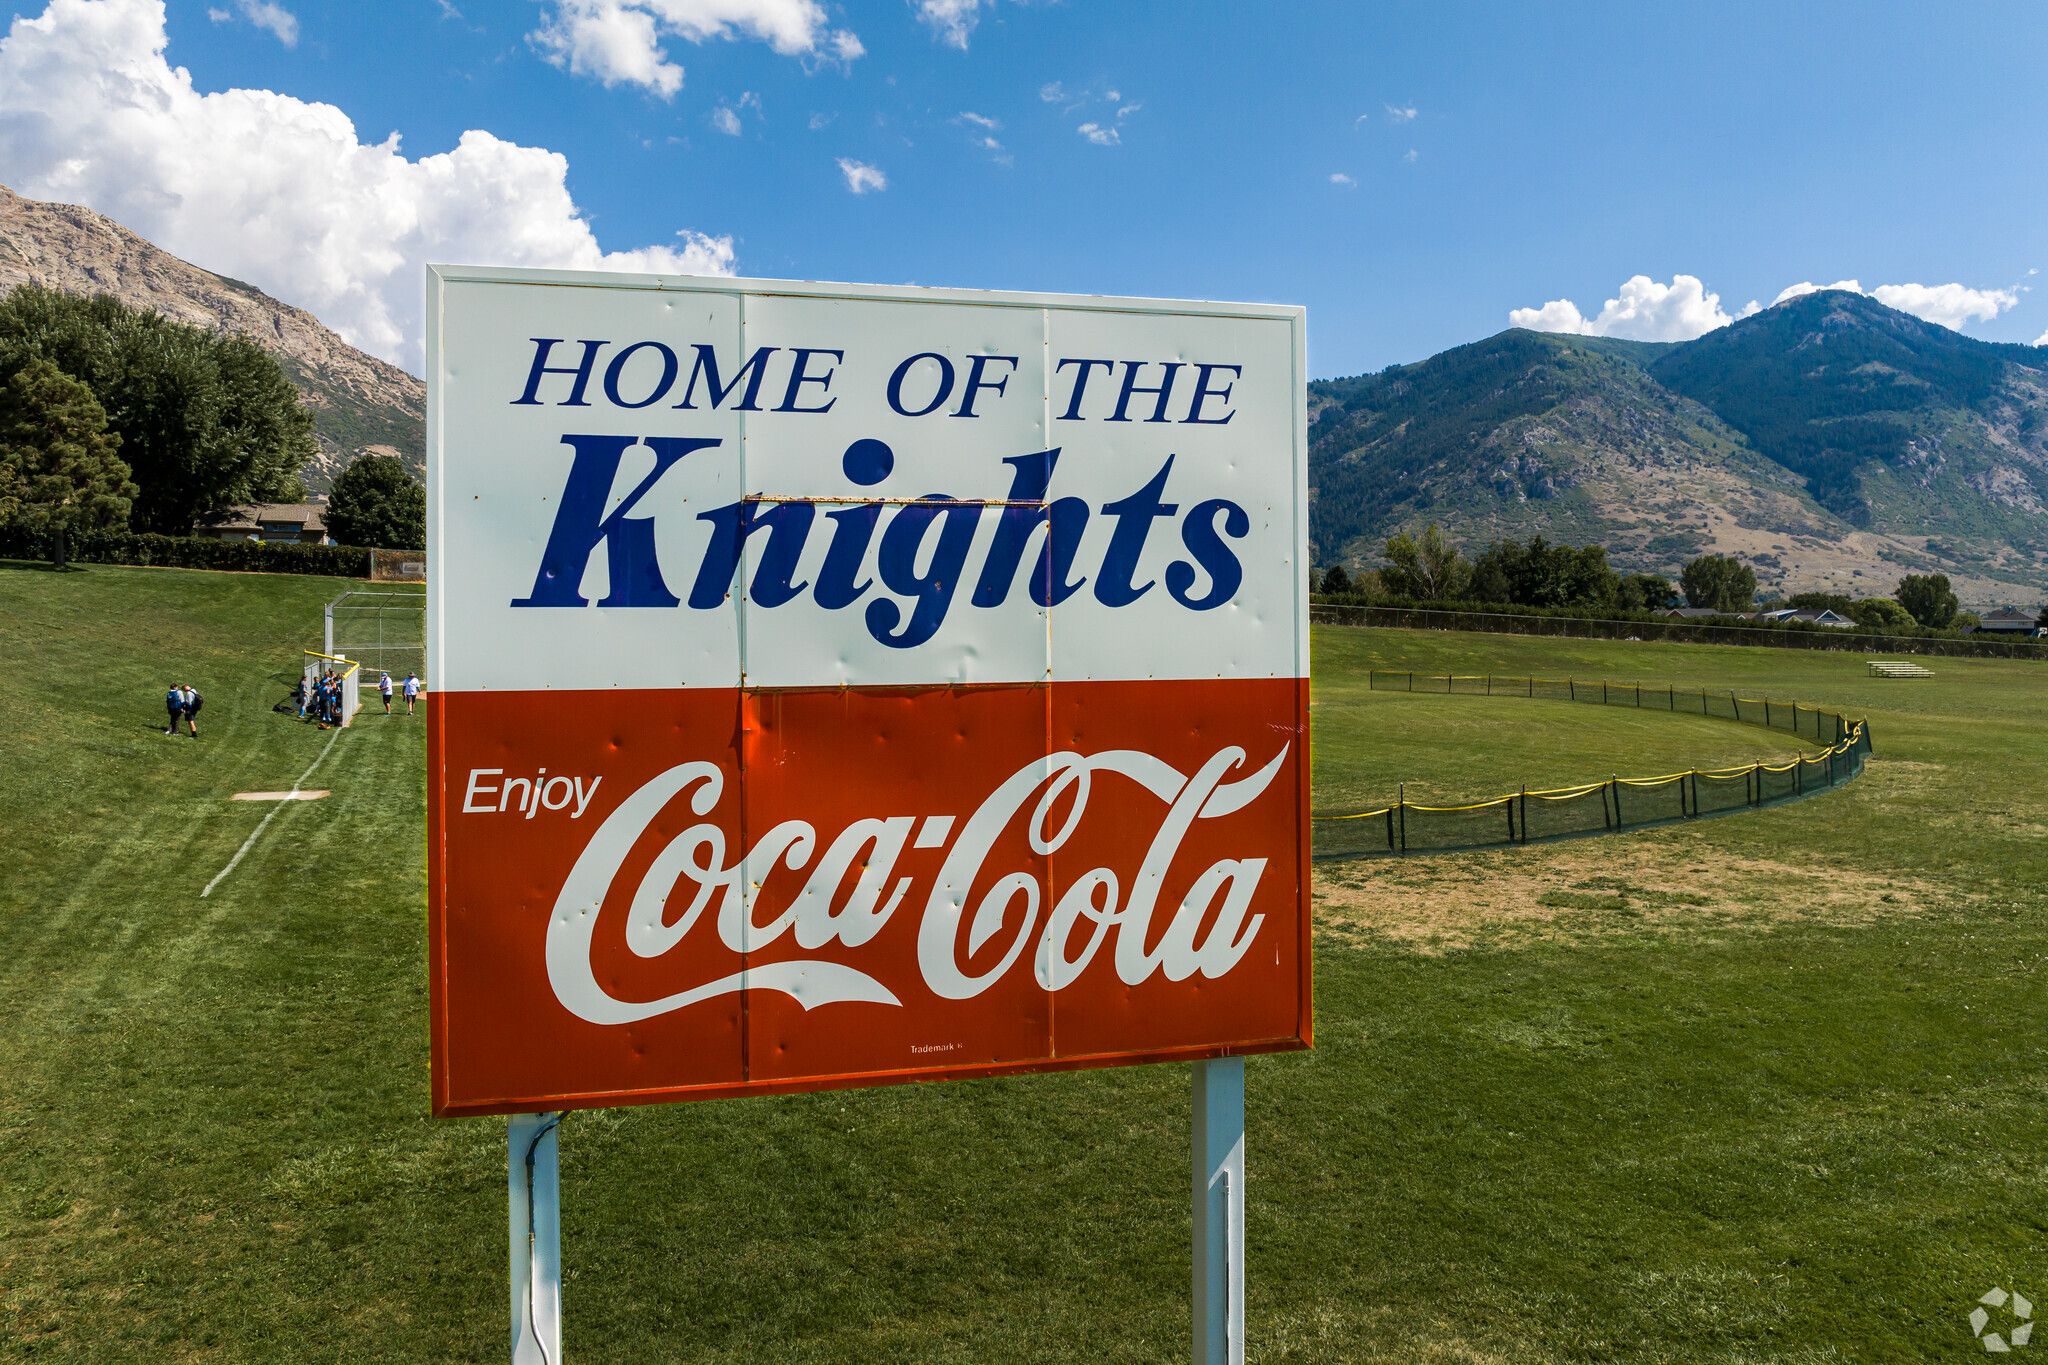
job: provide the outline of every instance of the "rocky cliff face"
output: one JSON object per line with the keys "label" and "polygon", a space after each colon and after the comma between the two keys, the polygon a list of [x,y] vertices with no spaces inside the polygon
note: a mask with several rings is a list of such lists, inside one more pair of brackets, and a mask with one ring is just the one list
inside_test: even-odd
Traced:
{"label": "rocky cliff face", "polygon": [[79,294],[106,293],[133,307],[150,309],[184,323],[242,333],[274,354],[297,385],[313,415],[321,452],[304,473],[309,487],[323,492],[346,464],[365,448],[398,454],[417,474],[423,467],[425,389],[420,379],[351,347],[309,313],[283,303],[246,284],[204,270],[167,253],[113,221],[86,208],[28,200],[0,186],[0,292],[23,282]]}

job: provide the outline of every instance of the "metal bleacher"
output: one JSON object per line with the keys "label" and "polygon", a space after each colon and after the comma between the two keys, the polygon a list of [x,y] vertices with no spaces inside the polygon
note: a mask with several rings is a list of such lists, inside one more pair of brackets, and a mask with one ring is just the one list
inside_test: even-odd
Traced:
{"label": "metal bleacher", "polygon": [[1899,679],[1918,678],[1926,678],[1934,676],[1930,670],[1918,664],[1901,661],[1886,661],[1874,660],[1869,663],[1869,672],[1871,676]]}

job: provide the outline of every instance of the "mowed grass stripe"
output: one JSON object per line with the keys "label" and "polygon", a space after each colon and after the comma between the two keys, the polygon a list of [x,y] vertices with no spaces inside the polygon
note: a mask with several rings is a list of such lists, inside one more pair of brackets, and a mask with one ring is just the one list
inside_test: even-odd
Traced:
{"label": "mowed grass stripe", "polygon": [[[1396,712],[1365,692],[1364,667],[1657,679],[1808,699],[1871,715],[1878,754],[1864,780],[1820,800],[1688,826],[1566,845],[1347,866],[1319,884],[1318,1050],[1249,1066],[1250,1337],[1261,1360],[1920,1360],[1973,1350],[1964,1316],[1979,1294],[2044,1264],[2043,961],[2048,958],[2048,674],[2010,664],[1941,665],[1935,680],[1896,684],[1860,677],[1861,661],[1761,650],[1329,629],[1317,633],[1317,804],[1478,754],[1447,788],[1538,758],[1567,776],[1667,740],[1689,752],[1709,731],[1610,729],[1621,711],[1442,699],[1441,725],[1363,723]],[[0,689],[12,861],[0,898],[0,1360],[455,1361],[503,1357],[503,1124],[427,1119],[420,723],[370,716],[335,743],[330,799],[280,818],[209,901],[196,894],[262,816],[228,793],[286,785],[327,737],[271,712],[334,584],[312,580],[95,568],[68,576],[0,569],[0,664],[37,684]],[[563,1135],[568,1347],[576,1361],[1160,1361],[1185,1356],[1187,1265],[1185,1069],[1146,1069],[572,1115]],[[200,742],[161,736],[160,695],[176,679],[207,692]],[[1789,738],[1727,725],[1710,735],[1784,748]]]}

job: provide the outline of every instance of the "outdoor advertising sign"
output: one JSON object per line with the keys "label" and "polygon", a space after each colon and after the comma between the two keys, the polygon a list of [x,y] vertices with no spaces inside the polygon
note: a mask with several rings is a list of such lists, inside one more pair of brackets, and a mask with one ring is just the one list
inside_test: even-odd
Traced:
{"label": "outdoor advertising sign", "polygon": [[509,1113],[1271,1051],[1310,1044],[1304,318],[1298,308],[733,280],[437,268],[429,278],[429,867],[434,1111]]}

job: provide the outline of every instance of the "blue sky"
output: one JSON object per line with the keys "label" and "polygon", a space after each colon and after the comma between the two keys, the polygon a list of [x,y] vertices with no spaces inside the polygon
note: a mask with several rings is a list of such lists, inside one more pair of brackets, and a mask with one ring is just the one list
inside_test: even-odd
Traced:
{"label": "blue sky", "polygon": [[1799,283],[1847,281],[1987,340],[2047,338],[2048,200],[2048,5],[1293,5],[897,0],[832,5],[816,0],[173,0],[0,0],[0,13],[24,18],[0,44],[0,180],[32,196],[87,202],[192,259],[305,305],[361,344],[416,368],[419,260],[735,270],[752,275],[1295,302],[1309,306],[1312,372],[1334,376],[1406,361],[1500,330],[1519,307],[1528,322],[1647,336],[1691,335]]}

